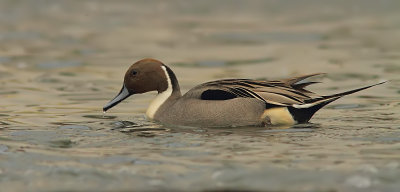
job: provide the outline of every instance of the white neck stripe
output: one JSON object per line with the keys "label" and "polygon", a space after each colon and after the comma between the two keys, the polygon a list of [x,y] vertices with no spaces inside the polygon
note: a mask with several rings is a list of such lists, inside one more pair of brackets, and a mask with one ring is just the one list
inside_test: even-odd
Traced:
{"label": "white neck stripe", "polygon": [[163,70],[167,79],[168,85],[167,90],[164,91],[158,94],[155,99],[151,102],[147,110],[146,114],[149,118],[153,119],[155,114],[163,103],[172,95],[173,89],[173,88],[170,77],[169,76],[167,70],[165,66],[161,66],[161,67]]}

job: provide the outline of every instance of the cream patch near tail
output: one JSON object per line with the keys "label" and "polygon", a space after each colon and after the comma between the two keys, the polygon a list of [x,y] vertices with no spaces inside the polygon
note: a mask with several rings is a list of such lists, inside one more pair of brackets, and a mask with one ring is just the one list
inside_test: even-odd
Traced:
{"label": "cream patch near tail", "polygon": [[261,117],[262,121],[266,123],[266,124],[279,125],[292,125],[296,123],[296,122],[291,114],[287,108],[288,107],[276,107],[274,108],[266,109],[262,115]]}

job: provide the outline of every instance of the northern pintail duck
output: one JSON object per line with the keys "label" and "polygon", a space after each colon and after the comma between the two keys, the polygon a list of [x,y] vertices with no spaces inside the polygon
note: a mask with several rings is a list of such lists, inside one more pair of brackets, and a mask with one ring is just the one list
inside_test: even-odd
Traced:
{"label": "northern pintail duck", "polygon": [[304,80],[308,78],[319,74],[313,74],[295,77],[288,79],[270,81],[266,81],[246,79],[227,79],[208,82],[197,86],[193,88],[183,95],[181,94],[178,81],[173,71],[167,66],[158,60],[152,59],[143,59],[130,66],[125,75],[123,85],[121,90],[117,96],[104,106],[103,110],[104,112],[116,105],[131,95],[153,91],[157,91],[158,95],[151,103],[146,113],[149,118],[165,124],[197,126],[223,127],[230,126],[245,126],[252,125],[257,126],[304,123],[309,121],[313,114],[324,106],[346,95],[350,94],[384,83],[384,82],[336,94],[325,96],[319,96],[305,89],[305,87],[316,82]]}

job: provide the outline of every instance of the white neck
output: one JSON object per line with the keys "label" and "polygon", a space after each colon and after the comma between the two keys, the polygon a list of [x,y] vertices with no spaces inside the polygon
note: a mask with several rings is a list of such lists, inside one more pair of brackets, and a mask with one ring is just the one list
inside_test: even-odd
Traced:
{"label": "white neck", "polygon": [[167,70],[165,66],[161,66],[161,67],[164,71],[167,78],[168,85],[167,90],[164,91],[158,94],[155,99],[151,102],[146,112],[146,115],[151,119],[153,119],[155,114],[163,103],[170,97],[173,91],[173,89],[170,77],[169,76]]}

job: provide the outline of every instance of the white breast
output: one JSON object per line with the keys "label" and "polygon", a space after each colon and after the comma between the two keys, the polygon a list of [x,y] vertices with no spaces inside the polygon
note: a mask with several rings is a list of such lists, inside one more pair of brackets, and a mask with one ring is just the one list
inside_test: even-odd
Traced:
{"label": "white breast", "polygon": [[164,91],[158,94],[155,99],[151,102],[146,112],[147,117],[148,117],[151,119],[153,119],[155,114],[162,104],[171,96],[173,89],[170,77],[169,76],[167,70],[165,66],[161,66],[161,67],[165,73],[165,74],[167,78],[168,86],[167,90]]}

